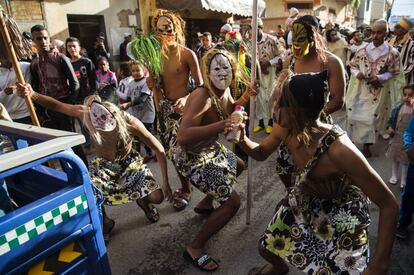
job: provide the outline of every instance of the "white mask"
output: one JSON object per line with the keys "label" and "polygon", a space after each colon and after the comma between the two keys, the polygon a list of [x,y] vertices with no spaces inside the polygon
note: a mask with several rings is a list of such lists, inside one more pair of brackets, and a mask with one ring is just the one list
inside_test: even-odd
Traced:
{"label": "white mask", "polygon": [[97,102],[93,102],[90,107],[90,118],[93,126],[94,126],[96,130],[100,130],[105,132],[109,132],[115,129],[116,125],[116,121],[112,113],[106,108],[101,104]]}
{"label": "white mask", "polygon": [[174,27],[173,23],[171,19],[165,16],[160,16],[156,24],[156,31],[161,33],[165,35],[174,35],[173,30],[174,32]]}
{"label": "white mask", "polygon": [[218,89],[223,91],[227,89],[230,85],[232,81],[233,76],[232,72],[232,68],[230,63],[228,59],[222,54],[217,54],[212,60],[210,64],[210,66],[209,77],[213,85]]}

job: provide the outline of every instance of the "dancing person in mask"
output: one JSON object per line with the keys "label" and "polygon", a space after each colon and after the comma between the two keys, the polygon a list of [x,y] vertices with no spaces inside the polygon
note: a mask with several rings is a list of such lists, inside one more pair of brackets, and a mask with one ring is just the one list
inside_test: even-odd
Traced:
{"label": "dancing person in mask", "polygon": [[[92,142],[96,150],[96,157],[90,162],[89,171],[92,183],[103,191],[105,205],[118,205],[134,201],[142,208],[149,221],[156,222],[160,219],[157,209],[151,204],[159,204],[165,199],[171,201],[172,197],[168,179],[166,159],[164,149],[158,141],[145,127],[140,121],[127,113],[119,110],[118,106],[106,101],[101,101],[99,96],[93,95],[86,98],[84,105],[74,105],[63,103],[47,96],[34,92],[29,84],[23,85],[18,83],[18,90],[21,95],[30,96],[35,103],[52,110],[81,120],[90,134]],[[160,166],[163,181],[162,191],[148,167],[144,164],[141,155],[132,148],[133,135],[148,144],[155,153]],[[114,221],[107,217],[104,211],[103,231],[109,238],[109,233],[114,227]]]}
{"label": "dancing person in mask", "polygon": [[[159,86],[154,97],[159,99],[160,108],[159,121],[159,133],[160,139],[166,151],[167,157],[171,157],[170,148],[176,144],[176,138],[179,124],[181,120],[182,112],[189,94],[187,87],[189,80],[190,72],[198,87],[202,82],[201,73],[195,53],[185,46],[185,40],[184,33],[185,23],[179,15],[167,10],[158,9],[155,14],[152,20],[152,26],[158,39],[161,43],[163,60],[162,61],[163,73],[159,83],[155,83],[152,77],[148,77],[148,87],[154,91],[155,85]],[[173,207],[178,211],[183,210],[189,203],[191,196],[191,190],[189,182],[183,177],[179,175],[182,186],[174,192],[174,198]]]}
{"label": "dancing person in mask", "polygon": [[312,72],[319,72],[327,70],[327,80],[329,84],[329,92],[328,101],[323,109],[323,116],[326,117],[330,114],[342,108],[344,100],[345,82],[345,73],[344,66],[338,57],[328,51],[324,43],[323,37],[318,32],[319,25],[317,19],[313,16],[309,15],[305,15],[294,21],[292,28],[292,42],[291,51],[292,57],[285,60],[285,68],[289,68],[296,74]]}
{"label": "dancing person in mask", "polygon": [[[373,169],[339,126],[321,123],[320,116],[325,104],[325,96],[328,91],[327,70],[320,73],[307,73],[295,75],[290,72],[286,73],[278,91],[274,112],[274,126],[271,134],[259,144],[252,141],[244,135],[239,144],[246,153],[256,160],[265,161],[283,142],[287,148],[285,162],[277,164],[276,171],[283,178],[289,178],[286,196],[279,202],[275,213],[259,243],[259,254],[270,263],[253,269],[248,274],[287,274],[289,269],[285,262],[289,263],[307,274],[386,274],[389,266],[398,210],[396,199],[380,177]],[[373,258],[369,258],[368,230],[370,222],[368,199],[376,204],[380,211],[378,238]]]}
{"label": "dancing person in mask", "polygon": [[[244,163],[230,150],[218,142],[219,134],[227,134],[231,123],[229,116],[233,111],[236,105],[244,105],[246,102],[245,98],[249,98],[254,92],[248,87],[241,98],[235,101],[231,95],[230,86],[234,86],[238,72],[237,62],[234,56],[228,51],[219,49],[211,49],[203,57],[201,62],[203,79],[205,80],[205,87],[201,87],[192,92],[185,107],[177,138],[178,143],[173,149],[173,160],[180,174],[207,196],[194,209],[197,213],[208,215],[207,221],[193,240],[185,246],[184,257],[200,269],[206,271],[215,271],[218,267],[218,263],[205,253],[204,249],[207,241],[230,221],[237,212],[240,206],[240,199],[233,186],[237,181],[236,177],[244,170]],[[213,200],[219,201],[220,207],[213,209]]]}

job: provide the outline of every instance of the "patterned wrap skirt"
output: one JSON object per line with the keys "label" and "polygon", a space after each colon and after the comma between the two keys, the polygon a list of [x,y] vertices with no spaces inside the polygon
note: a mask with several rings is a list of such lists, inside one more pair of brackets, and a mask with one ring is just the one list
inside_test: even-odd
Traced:
{"label": "patterned wrap skirt", "polygon": [[229,197],[233,190],[233,184],[236,183],[237,156],[223,145],[217,142],[210,147],[205,149],[198,153],[192,153],[185,150],[180,146],[175,146],[173,149],[173,161],[179,173],[190,181],[197,189],[221,203],[225,202]]}
{"label": "patterned wrap skirt", "polygon": [[109,161],[105,159],[97,157],[90,162],[89,170],[92,183],[102,191],[104,196],[104,203],[107,205],[118,205],[144,198],[154,191],[160,188],[148,167],[144,164],[141,156],[133,149],[124,159],[117,159],[113,161]]}
{"label": "patterned wrap skirt", "polygon": [[362,191],[354,186],[349,186],[341,197],[334,199],[323,199],[316,197],[298,198],[293,190],[276,206],[276,212],[260,240],[261,245],[268,250],[307,274],[335,274],[348,275],[361,274],[367,266],[369,258],[368,229],[370,222],[369,212],[367,200]]}
{"label": "patterned wrap skirt", "polygon": [[166,156],[170,159],[172,159],[171,150],[177,143],[177,138],[178,130],[182,116],[182,114],[174,111],[172,107],[173,102],[166,100],[160,100],[160,112],[158,116],[158,132],[160,139],[160,141],[163,146],[165,150]]}

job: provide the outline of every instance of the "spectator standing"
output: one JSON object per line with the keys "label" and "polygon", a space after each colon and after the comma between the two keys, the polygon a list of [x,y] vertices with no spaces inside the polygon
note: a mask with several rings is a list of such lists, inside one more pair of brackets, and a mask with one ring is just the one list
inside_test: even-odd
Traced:
{"label": "spectator standing", "polygon": [[342,62],[344,66],[346,65],[348,57],[348,52],[349,48],[348,44],[344,38],[340,37],[336,29],[333,28],[326,31],[326,37],[328,50],[339,58]]}
{"label": "spectator standing", "polygon": [[350,59],[352,59],[355,54],[359,49],[363,48],[369,44],[367,42],[363,41],[363,34],[360,32],[362,31],[356,31],[351,34],[353,43],[350,47],[351,54]]}
{"label": "spectator standing", "polygon": [[[401,239],[407,239],[409,232],[409,226],[412,222],[414,210],[414,148],[413,144],[414,136],[414,116],[410,121],[407,127],[404,132],[404,149],[407,153],[409,164],[407,173],[406,184],[401,194],[401,200],[400,211],[399,224],[397,229],[396,236]],[[414,86],[413,84],[409,86],[411,90],[414,90]]]}
{"label": "spectator standing", "polygon": [[372,28],[369,26],[368,26],[364,28],[363,31],[364,39],[362,40],[368,43],[371,43],[373,40],[372,32]]}
{"label": "spectator standing", "polygon": [[[48,32],[44,26],[40,25],[34,25],[31,29],[33,40],[38,50],[38,56],[32,60],[30,67],[31,72],[33,89],[37,91],[41,94],[49,96],[63,103],[74,104],[78,96],[79,88],[79,84],[70,61],[67,57],[57,51],[52,49]],[[44,127],[68,131],[74,131],[72,118],[64,114],[56,112],[47,108],[39,108],[38,112],[41,118],[41,125]],[[82,148],[76,145],[73,149],[76,154],[88,165],[87,160]]]}
{"label": "spectator standing", "polygon": [[405,186],[408,166],[408,161],[406,153],[404,151],[404,144],[403,137],[404,131],[407,126],[413,115],[413,109],[411,105],[411,101],[414,94],[414,90],[412,90],[410,86],[405,86],[403,89],[402,102],[397,105],[393,110],[387,126],[388,131],[391,137],[388,149],[385,155],[392,160],[392,175],[390,179],[389,178],[389,183],[393,185],[397,184],[399,176],[399,170],[401,167],[401,181],[400,185],[402,189]]}
{"label": "spectator standing", "polygon": [[210,32],[204,32],[201,37],[201,41],[202,43],[201,47],[199,47],[196,53],[198,58],[198,61],[201,62],[201,59],[206,52],[214,46],[212,42],[212,36]]}
{"label": "spectator standing", "polygon": [[351,76],[346,97],[348,133],[353,142],[364,144],[362,152],[366,158],[371,156],[370,146],[376,142],[378,134],[385,135],[386,125],[387,121],[390,116],[391,110],[393,103],[394,94],[399,92],[400,87],[396,92],[394,85],[390,85],[392,79],[396,77],[400,72],[400,56],[397,50],[390,46],[384,41],[387,34],[387,22],[384,20],[378,20],[374,23],[373,30],[373,42],[369,43],[366,47],[359,50],[350,63],[351,69]]}
{"label": "spectator standing", "polygon": [[56,39],[54,39],[51,43],[53,49],[57,50],[59,53],[64,54],[65,54],[65,44],[62,40]]}
{"label": "spectator standing", "polygon": [[120,61],[122,62],[126,62],[131,60],[131,59],[127,54],[127,45],[130,41],[131,43],[131,33],[127,33],[129,32],[125,33],[124,34],[124,40],[120,45]]}
{"label": "spectator standing", "polygon": [[97,91],[97,85],[96,72],[95,67],[91,60],[81,55],[81,51],[80,42],[77,38],[73,37],[66,38],[66,47],[69,57],[70,55],[72,65],[76,76],[80,84],[79,94],[76,100],[76,104],[82,104],[84,99],[88,96],[92,94]]}
{"label": "spectator standing", "polygon": [[394,31],[395,36],[390,40],[389,44],[398,50],[400,53],[406,84],[410,84],[414,83],[414,40],[410,36],[409,29],[413,28],[413,24],[407,19],[403,18],[398,22],[396,23]]}
{"label": "spectator standing", "polygon": [[114,87],[115,89],[117,86],[117,80],[116,76],[114,72],[110,70],[108,61],[105,57],[101,57],[98,61],[98,68],[99,68],[96,72],[97,81],[99,86],[99,90],[109,85]]}
{"label": "spectator standing", "polygon": [[[148,131],[152,133],[155,116],[155,108],[152,91],[147,86],[144,68],[137,62],[131,62],[130,64],[131,76],[127,77],[130,79],[124,79],[127,84],[123,93],[119,91],[118,95],[121,97],[123,102],[120,106],[122,110],[127,110],[127,112],[140,120]],[[146,163],[152,159],[154,159],[151,148],[145,144],[144,148],[146,152],[146,156],[144,158],[144,163]],[[141,142],[137,142],[136,150],[140,152]]]}
{"label": "spectator standing", "polygon": [[[14,87],[13,87],[17,82],[17,77],[11,62],[4,57],[0,57],[0,103],[2,103],[13,121],[21,123],[31,124],[31,120],[30,113],[28,109],[24,99],[13,93]],[[19,62],[20,67],[23,74],[26,82],[30,82],[30,63],[24,62]]]}
{"label": "spectator standing", "polygon": [[104,42],[105,42],[105,37],[103,33],[101,33],[96,36],[96,41],[95,39],[94,47],[89,55],[96,68],[98,65],[98,61],[101,57],[105,57],[108,61],[110,57],[110,53],[106,50]]}

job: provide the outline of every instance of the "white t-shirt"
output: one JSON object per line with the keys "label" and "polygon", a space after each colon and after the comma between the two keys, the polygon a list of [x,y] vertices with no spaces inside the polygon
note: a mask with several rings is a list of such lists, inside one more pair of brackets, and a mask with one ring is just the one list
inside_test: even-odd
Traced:
{"label": "white t-shirt", "polygon": [[[15,86],[17,82],[17,77],[15,73],[14,68],[8,69],[0,66],[0,102],[4,105],[10,116],[13,120],[22,118],[30,116],[30,113],[25,102],[25,100],[14,93],[8,95],[4,92],[5,88],[11,86]],[[31,78],[30,71],[30,63],[24,62],[19,62],[20,67],[24,76],[26,82],[30,83]]]}
{"label": "white t-shirt", "polygon": [[146,99],[143,102],[128,108],[127,112],[140,120],[144,123],[153,123],[155,119],[155,108],[153,100],[153,96],[152,92],[148,87],[146,83],[146,79],[145,77],[140,80],[135,80],[131,75],[126,81],[125,91],[123,95],[126,101],[130,101],[134,102],[135,99],[144,95],[147,95]]}
{"label": "white t-shirt", "polygon": [[350,49],[352,53],[356,53],[359,49],[364,48],[368,43],[364,41],[359,45],[352,44],[350,47]]}

